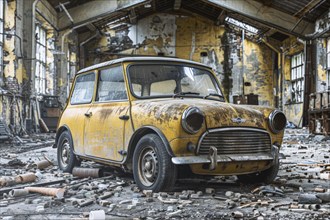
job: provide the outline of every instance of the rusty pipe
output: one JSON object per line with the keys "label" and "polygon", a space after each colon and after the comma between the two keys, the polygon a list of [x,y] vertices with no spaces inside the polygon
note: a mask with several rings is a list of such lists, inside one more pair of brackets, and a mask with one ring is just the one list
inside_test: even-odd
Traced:
{"label": "rusty pipe", "polygon": [[44,195],[55,196],[60,199],[64,197],[65,189],[63,188],[55,188],[39,187],[26,187],[23,189],[29,190],[27,191],[32,192],[39,193]]}
{"label": "rusty pipe", "polygon": [[15,185],[16,183],[15,179],[12,177],[5,177],[7,176],[0,178],[0,186],[8,186]]}
{"label": "rusty pipe", "polygon": [[232,212],[231,215],[232,217],[237,218],[243,218],[244,214],[243,213],[239,211],[234,211],[236,212]]}
{"label": "rusty pipe", "polygon": [[97,178],[102,176],[103,174],[100,168],[86,168],[78,167],[74,167],[72,171],[72,175],[75,176],[82,178],[90,177]]}
{"label": "rusty pipe", "polygon": [[27,189],[13,189],[8,193],[10,197],[17,197],[24,196],[30,193],[29,192]]}
{"label": "rusty pipe", "polygon": [[23,183],[34,182],[36,180],[37,176],[33,173],[29,173],[25,174],[19,175],[15,177],[15,182],[18,183]]}
{"label": "rusty pipe", "polygon": [[35,166],[38,167],[36,168],[42,170],[50,166],[51,165],[53,164],[48,160],[43,160],[41,161],[35,162]]}

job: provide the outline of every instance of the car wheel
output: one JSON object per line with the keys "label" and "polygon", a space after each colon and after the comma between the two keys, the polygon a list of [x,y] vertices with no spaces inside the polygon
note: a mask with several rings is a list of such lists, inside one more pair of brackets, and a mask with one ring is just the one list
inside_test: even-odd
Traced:
{"label": "car wheel", "polygon": [[176,178],[177,174],[177,170],[175,165],[171,162],[171,158],[166,150],[165,146],[160,137],[155,134],[148,134],[143,137],[140,140],[137,144],[133,157],[133,173],[135,181],[140,189],[145,190],[151,190],[155,192],[172,190],[171,189],[174,185]]}
{"label": "car wheel", "polygon": [[59,168],[65,172],[67,172],[71,173],[73,168],[80,165],[80,162],[74,154],[73,151],[73,143],[72,138],[69,132],[68,131],[64,131],[60,136],[58,140],[57,147],[57,156],[58,164]]}
{"label": "car wheel", "polygon": [[269,168],[266,170],[256,173],[249,174],[243,175],[238,175],[237,177],[239,182],[246,183],[263,183],[268,184],[272,182],[273,182],[277,175],[279,170],[279,164],[280,166],[279,159],[277,159],[273,165]]}

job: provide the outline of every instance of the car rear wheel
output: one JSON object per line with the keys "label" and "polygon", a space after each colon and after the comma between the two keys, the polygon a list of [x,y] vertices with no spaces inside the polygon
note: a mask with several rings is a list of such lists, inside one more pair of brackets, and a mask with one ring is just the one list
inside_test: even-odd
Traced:
{"label": "car rear wheel", "polygon": [[72,138],[69,132],[68,131],[64,131],[60,136],[58,140],[57,147],[57,155],[58,165],[61,170],[63,170],[63,172],[67,172],[71,173],[73,168],[80,165],[80,162],[74,154],[73,151],[73,143]]}
{"label": "car rear wheel", "polygon": [[246,183],[263,183],[268,184],[272,182],[273,182],[277,175],[279,170],[279,166],[280,164],[278,158],[273,165],[269,168],[263,171],[255,173],[242,175],[238,175],[237,177],[239,182]]}
{"label": "car rear wheel", "polygon": [[155,134],[148,134],[141,138],[136,147],[133,157],[133,173],[135,181],[139,187],[143,190],[152,190],[155,192],[172,190],[171,189],[174,185],[176,178],[177,174],[177,170],[175,165],[171,162],[171,158],[166,149],[164,144],[160,138]]}

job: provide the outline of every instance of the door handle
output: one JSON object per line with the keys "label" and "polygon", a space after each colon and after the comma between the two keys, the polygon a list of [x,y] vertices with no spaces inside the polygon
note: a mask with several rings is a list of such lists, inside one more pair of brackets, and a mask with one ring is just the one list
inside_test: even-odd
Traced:
{"label": "door handle", "polygon": [[123,115],[118,117],[120,118],[118,119],[125,120],[129,120],[129,116],[127,115]]}
{"label": "door handle", "polygon": [[92,116],[92,112],[89,112],[84,114],[86,117],[91,117]]}

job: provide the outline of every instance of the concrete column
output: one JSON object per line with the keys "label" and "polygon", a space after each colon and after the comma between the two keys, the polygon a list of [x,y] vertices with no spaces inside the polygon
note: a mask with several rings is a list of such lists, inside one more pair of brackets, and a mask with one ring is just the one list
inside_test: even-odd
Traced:
{"label": "concrete column", "polygon": [[31,75],[31,67],[32,61],[35,57],[35,54],[32,54],[32,41],[35,40],[32,36],[32,32],[34,32],[34,30],[32,30],[33,23],[32,18],[32,7],[34,0],[26,0],[22,1],[18,1],[22,3],[23,3],[23,13],[22,20],[23,25],[22,30],[24,38],[22,40],[22,44],[24,59],[24,64],[29,81],[28,85],[26,89],[31,96],[31,91],[33,83],[32,82]]}

